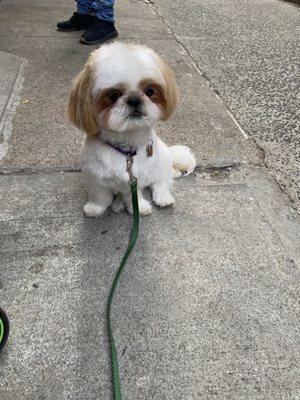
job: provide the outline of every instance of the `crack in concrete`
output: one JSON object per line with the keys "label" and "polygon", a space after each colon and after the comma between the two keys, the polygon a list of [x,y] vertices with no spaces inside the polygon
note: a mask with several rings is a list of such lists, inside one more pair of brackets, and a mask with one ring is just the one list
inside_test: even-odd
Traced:
{"label": "crack in concrete", "polygon": [[81,171],[79,166],[71,166],[73,165],[67,166],[29,166],[25,165],[27,166],[4,166],[0,167],[0,176],[3,175],[3,176],[10,175],[30,175],[45,174],[66,173],[79,172]]}
{"label": "crack in concrete", "polygon": [[196,165],[194,172],[206,173],[210,173],[219,172],[219,173],[226,172],[231,170],[235,170],[239,169],[239,167],[243,166],[243,164],[238,162],[234,162],[232,163],[227,163],[229,164],[224,163],[223,165],[208,165],[210,164],[203,166],[205,165]]}

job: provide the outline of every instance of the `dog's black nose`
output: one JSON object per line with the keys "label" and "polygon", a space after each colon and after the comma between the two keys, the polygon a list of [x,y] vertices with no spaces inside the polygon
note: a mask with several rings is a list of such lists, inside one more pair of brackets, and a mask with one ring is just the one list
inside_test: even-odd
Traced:
{"label": "dog's black nose", "polygon": [[128,96],[127,103],[128,105],[134,107],[132,108],[137,108],[141,105],[142,101],[141,98],[137,95],[133,95],[129,97]]}

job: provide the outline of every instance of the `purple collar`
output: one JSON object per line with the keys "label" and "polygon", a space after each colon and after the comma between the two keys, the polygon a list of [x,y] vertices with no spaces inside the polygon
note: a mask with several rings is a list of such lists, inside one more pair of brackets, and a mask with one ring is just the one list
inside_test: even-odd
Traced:
{"label": "purple collar", "polygon": [[137,155],[137,150],[134,148],[130,146],[125,147],[120,145],[115,144],[108,142],[104,142],[115,150],[123,154],[123,155],[132,157],[136,155]]}

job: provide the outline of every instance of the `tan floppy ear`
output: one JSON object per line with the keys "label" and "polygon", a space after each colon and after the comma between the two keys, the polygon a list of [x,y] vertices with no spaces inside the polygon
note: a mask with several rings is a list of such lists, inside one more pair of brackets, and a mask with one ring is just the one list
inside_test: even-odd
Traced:
{"label": "tan floppy ear", "polygon": [[170,118],[173,112],[174,112],[179,101],[179,90],[175,80],[174,75],[171,69],[163,60],[159,58],[159,65],[165,81],[166,85],[164,89],[164,97],[165,99],[164,112],[162,120],[166,120]]}
{"label": "tan floppy ear", "polygon": [[69,119],[75,126],[84,131],[89,135],[97,133],[99,129],[96,119],[96,108],[94,99],[91,94],[93,81],[91,60],[89,60],[86,64],[84,68],[78,75],[74,80],[72,89],[70,94],[69,99],[66,110],[66,114]]}

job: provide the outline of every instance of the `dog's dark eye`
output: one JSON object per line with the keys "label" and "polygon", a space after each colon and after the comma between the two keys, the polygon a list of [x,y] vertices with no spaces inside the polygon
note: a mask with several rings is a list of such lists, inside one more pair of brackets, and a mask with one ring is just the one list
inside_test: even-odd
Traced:
{"label": "dog's dark eye", "polygon": [[122,92],[120,90],[116,89],[113,89],[108,92],[108,96],[112,102],[116,102],[122,95]]}
{"label": "dog's dark eye", "polygon": [[150,87],[146,87],[144,91],[145,94],[149,97],[153,96],[154,92],[155,92],[154,88]]}

